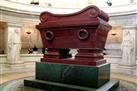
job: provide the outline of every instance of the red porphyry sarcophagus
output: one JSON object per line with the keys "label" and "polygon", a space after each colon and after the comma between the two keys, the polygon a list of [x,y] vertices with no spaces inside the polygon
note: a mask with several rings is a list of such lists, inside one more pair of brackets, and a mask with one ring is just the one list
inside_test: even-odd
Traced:
{"label": "red porphyry sarcophagus", "polygon": [[[103,59],[103,50],[105,46],[107,35],[111,27],[108,23],[109,17],[108,15],[97,7],[92,5],[93,6],[89,6],[82,10],[78,12],[70,14],[54,14],[47,12],[45,12],[41,13],[40,17],[40,21],[39,25],[36,26],[38,30],[39,29],[41,35],[44,48],[46,48],[55,49],[56,51],[49,52],[49,53],[44,55],[44,57],[40,60],[47,62],[63,63],[70,64],[90,65],[94,66],[105,63],[107,61]],[[67,55],[69,51],[67,50],[72,48],[76,48],[79,49],[75,59],[65,58],[60,58],[59,55],[63,55],[63,53]],[[60,52],[61,48],[64,52]]]}

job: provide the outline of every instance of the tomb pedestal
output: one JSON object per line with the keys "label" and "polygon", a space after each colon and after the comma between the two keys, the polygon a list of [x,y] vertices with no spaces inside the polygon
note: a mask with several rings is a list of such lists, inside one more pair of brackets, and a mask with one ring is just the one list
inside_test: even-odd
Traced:
{"label": "tomb pedestal", "polygon": [[[36,79],[34,80],[25,80],[24,83],[25,86],[33,87],[46,90],[47,91],[115,91],[115,90],[118,86],[119,82],[110,80],[110,64],[107,64],[106,61],[103,56],[103,52],[108,32],[111,28],[111,26],[107,23],[109,19],[108,15],[104,12],[95,6],[90,6],[78,12],[71,14],[59,15],[61,14],[54,14],[47,12],[45,12],[41,13],[40,17],[40,21],[39,25],[36,26],[39,30],[41,34],[43,45],[46,48],[48,48],[48,53],[44,55],[42,59],[41,57],[41,62],[36,63]],[[71,54],[69,54],[70,47],[71,48],[77,48],[79,49],[74,59],[71,58]]]}

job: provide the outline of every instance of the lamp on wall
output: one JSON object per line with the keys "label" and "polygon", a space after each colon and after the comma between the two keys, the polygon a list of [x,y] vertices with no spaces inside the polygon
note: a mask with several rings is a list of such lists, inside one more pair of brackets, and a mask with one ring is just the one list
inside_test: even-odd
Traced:
{"label": "lamp on wall", "polygon": [[29,30],[28,30],[24,32],[29,35],[33,32]]}
{"label": "lamp on wall", "polygon": [[112,32],[111,35],[114,36],[118,34],[116,32]]}
{"label": "lamp on wall", "polygon": [[134,0],[130,0],[130,3],[134,3]]}
{"label": "lamp on wall", "polygon": [[52,7],[52,4],[50,3],[45,3],[46,6],[51,7]]}
{"label": "lamp on wall", "polygon": [[32,34],[33,30],[32,30],[31,26],[28,26],[25,31],[25,33],[29,35]]}
{"label": "lamp on wall", "polygon": [[109,0],[106,2],[108,6],[112,6],[112,2]]}
{"label": "lamp on wall", "polygon": [[32,0],[30,3],[30,4],[35,5],[39,5],[39,0],[33,1],[35,0]]}

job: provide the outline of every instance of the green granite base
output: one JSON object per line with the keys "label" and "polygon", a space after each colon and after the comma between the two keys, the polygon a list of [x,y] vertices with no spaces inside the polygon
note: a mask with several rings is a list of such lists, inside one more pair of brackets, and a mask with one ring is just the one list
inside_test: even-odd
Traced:
{"label": "green granite base", "polygon": [[107,82],[109,81],[110,77],[110,64],[105,64],[97,66],[87,66],[81,65],[65,64],[54,63],[42,62],[37,62],[36,65],[36,80],[48,81],[60,83],[75,85],[87,87],[93,88],[97,88],[103,85]]}
{"label": "green granite base", "polygon": [[66,84],[51,82],[47,81],[35,80],[24,80],[24,86],[29,87],[40,89],[47,91],[115,91],[116,89],[119,85],[119,81],[113,80],[111,80],[99,88],[95,89],[96,88],[91,88],[80,86]]}

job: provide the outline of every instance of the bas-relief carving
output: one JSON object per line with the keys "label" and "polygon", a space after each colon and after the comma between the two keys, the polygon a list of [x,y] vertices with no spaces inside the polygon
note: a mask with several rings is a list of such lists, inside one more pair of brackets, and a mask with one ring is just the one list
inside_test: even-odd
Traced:
{"label": "bas-relief carving", "polygon": [[8,34],[8,41],[7,52],[7,56],[8,62],[12,64],[15,63],[20,63],[21,62],[20,57],[21,43],[20,33],[21,33],[20,29],[15,29],[17,28],[13,29],[15,28],[11,29],[9,27]]}
{"label": "bas-relief carving", "polygon": [[123,32],[124,36],[124,38],[121,46],[122,48],[122,53],[123,51],[122,56],[122,64],[127,65],[135,65],[135,59],[134,48],[135,50],[134,46],[134,42],[135,38],[134,40],[134,34],[133,36],[132,30],[124,30],[124,34]]}

